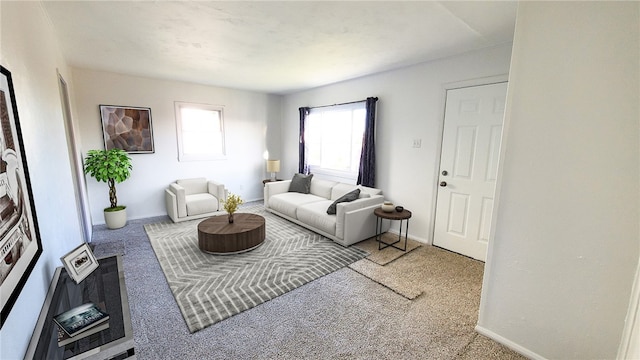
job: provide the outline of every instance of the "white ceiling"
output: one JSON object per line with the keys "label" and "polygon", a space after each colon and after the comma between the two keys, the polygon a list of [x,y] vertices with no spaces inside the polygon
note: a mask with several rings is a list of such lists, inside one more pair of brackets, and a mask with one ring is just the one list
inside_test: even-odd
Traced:
{"label": "white ceiling", "polygon": [[84,1],[45,1],[44,6],[58,34],[65,57],[72,66],[134,75],[281,94],[310,88],[511,42],[513,37],[517,4],[513,1],[375,1],[371,2],[353,1]]}

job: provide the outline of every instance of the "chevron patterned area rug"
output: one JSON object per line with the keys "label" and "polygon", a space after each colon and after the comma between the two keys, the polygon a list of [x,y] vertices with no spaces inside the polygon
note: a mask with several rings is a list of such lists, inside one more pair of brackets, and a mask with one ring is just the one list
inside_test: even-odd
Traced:
{"label": "chevron patterned area rug", "polygon": [[233,255],[212,255],[201,252],[198,247],[197,226],[202,219],[180,223],[166,222],[145,225],[145,229],[173,294],[189,329],[192,333],[267,301],[366,257],[369,253],[355,247],[346,248],[324,237],[265,211],[262,203],[241,207],[238,212],[253,213],[263,216],[266,221],[266,239],[262,245],[249,252]]}

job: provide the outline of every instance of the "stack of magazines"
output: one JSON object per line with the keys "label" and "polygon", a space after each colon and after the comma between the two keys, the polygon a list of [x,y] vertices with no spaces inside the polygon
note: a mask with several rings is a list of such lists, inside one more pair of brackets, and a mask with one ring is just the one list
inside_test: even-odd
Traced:
{"label": "stack of magazines", "polygon": [[57,315],[53,319],[59,327],[58,338],[58,345],[63,346],[77,340],[109,328],[109,315],[102,310],[96,305],[92,303],[87,303]]}

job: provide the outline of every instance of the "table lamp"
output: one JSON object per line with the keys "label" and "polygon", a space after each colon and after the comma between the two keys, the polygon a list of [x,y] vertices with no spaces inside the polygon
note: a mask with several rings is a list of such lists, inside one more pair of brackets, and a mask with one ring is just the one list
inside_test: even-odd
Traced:
{"label": "table lamp", "polygon": [[271,175],[270,181],[276,181],[276,173],[280,171],[280,160],[267,160],[267,170]]}

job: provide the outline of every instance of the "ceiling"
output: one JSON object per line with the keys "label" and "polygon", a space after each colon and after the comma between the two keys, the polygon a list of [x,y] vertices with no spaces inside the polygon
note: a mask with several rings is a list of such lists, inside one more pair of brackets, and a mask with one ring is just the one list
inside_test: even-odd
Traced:
{"label": "ceiling", "polygon": [[65,57],[72,66],[147,77],[181,81],[278,94],[284,94],[507,43],[512,42],[517,6],[515,1],[375,1],[371,2],[353,1],[44,1],[43,5],[55,28]]}

